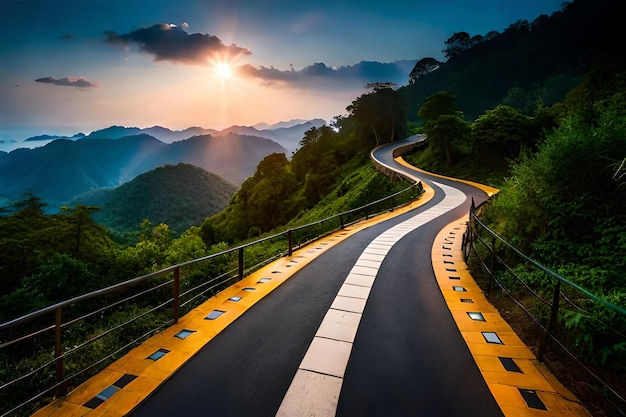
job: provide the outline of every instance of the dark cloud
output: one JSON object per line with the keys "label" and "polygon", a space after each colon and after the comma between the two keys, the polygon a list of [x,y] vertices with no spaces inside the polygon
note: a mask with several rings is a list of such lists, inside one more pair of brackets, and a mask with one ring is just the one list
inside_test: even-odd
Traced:
{"label": "dark cloud", "polygon": [[216,36],[197,33],[189,34],[183,29],[187,27],[186,23],[180,26],[168,24],[158,24],[147,28],[138,29],[123,35],[119,35],[113,32],[106,32],[106,42],[124,47],[128,47],[134,44],[138,45],[140,50],[153,55],[155,60],[200,65],[210,64],[215,57],[230,58],[240,55],[248,55],[252,53],[247,49],[233,45],[227,46]]}
{"label": "dark cloud", "polygon": [[355,65],[336,67],[330,67],[322,63],[316,63],[298,70],[292,68],[288,70],[281,70],[271,67],[257,67],[246,65],[239,67],[238,72],[243,75],[260,79],[269,84],[280,84],[297,87],[308,88],[306,87],[352,88],[374,82],[392,82],[402,86],[408,82],[409,75],[415,64],[416,60],[401,60],[389,63],[384,63],[372,61],[362,61]]}
{"label": "dark cloud", "polygon": [[59,86],[66,86],[84,88],[100,87],[100,85],[96,83],[87,80],[83,78],[70,78],[66,77],[62,78],[45,77],[34,80],[37,82],[43,83],[47,83]]}

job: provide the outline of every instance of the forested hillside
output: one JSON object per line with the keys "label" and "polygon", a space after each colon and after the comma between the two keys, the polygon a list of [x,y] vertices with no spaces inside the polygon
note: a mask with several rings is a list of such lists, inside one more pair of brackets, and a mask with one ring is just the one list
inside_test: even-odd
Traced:
{"label": "forested hillside", "polygon": [[619,0],[578,0],[571,2],[564,2],[562,10],[554,12],[551,16],[541,15],[531,22],[525,20],[514,22],[501,33],[495,31],[484,34],[470,34],[466,32],[458,32],[448,39],[442,49],[448,60],[440,65],[433,65],[424,60],[411,77],[411,84],[399,90],[408,101],[408,120],[417,120],[417,112],[427,96],[440,91],[447,91],[455,96],[459,109],[464,112],[466,120],[471,121],[499,104],[507,104],[527,114],[532,114],[540,103],[547,106],[562,101],[569,90],[579,84],[594,63],[624,61],[619,48],[619,39],[626,39],[626,28],[622,20],[626,13],[626,2]]}
{"label": "forested hillside", "polygon": [[93,219],[98,223],[107,227],[118,240],[133,242],[137,238],[142,221],[147,220],[154,224],[164,223],[169,225],[173,234],[178,235],[193,226],[198,225],[206,218],[225,208],[238,187],[234,184],[218,176],[193,165],[181,163],[177,165],[167,165],[140,175],[131,181],[113,189],[101,189],[79,195],[69,202],[70,206],[78,204],[99,206],[100,210],[93,214]]}

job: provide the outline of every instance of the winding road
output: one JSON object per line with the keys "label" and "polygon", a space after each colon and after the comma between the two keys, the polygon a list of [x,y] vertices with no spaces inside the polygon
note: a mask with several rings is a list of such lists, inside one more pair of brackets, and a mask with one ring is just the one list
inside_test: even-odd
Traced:
{"label": "winding road", "polygon": [[484,192],[467,184],[441,179],[410,168],[393,160],[393,149],[406,143],[398,142],[375,150],[373,157],[381,163],[423,182],[434,190],[434,197],[424,205],[358,232],[324,252],[266,296],[216,336],[133,412],[131,416],[278,416],[503,416],[456,325],[436,282],[431,261],[431,252],[435,236],[447,224],[467,214],[472,197],[477,204],[488,198]]}

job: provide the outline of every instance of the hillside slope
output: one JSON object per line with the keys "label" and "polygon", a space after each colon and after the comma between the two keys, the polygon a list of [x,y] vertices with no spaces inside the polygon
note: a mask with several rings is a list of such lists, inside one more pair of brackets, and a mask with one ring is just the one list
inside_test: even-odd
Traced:
{"label": "hillside slope", "polygon": [[140,175],[131,181],[113,189],[102,189],[80,195],[71,200],[70,204],[98,205],[101,209],[93,215],[94,220],[110,229],[114,234],[121,235],[137,230],[145,218],[155,225],[162,223],[167,224],[174,233],[179,234],[192,226],[201,224],[204,219],[220,211],[226,206],[237,189],[235,184],[194,165],[181,164],[161,167]]}

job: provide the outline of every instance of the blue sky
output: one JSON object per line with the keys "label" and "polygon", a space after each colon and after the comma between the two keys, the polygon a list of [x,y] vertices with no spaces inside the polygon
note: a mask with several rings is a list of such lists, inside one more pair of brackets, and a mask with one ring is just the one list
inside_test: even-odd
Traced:
{"label": "blue sky", "polygon": [[[330,118],[343,113],[350,102],[364,92],[363,84],[373,81],[393,81],[400,85],[405,84],[413,62],[427,56],[442,60],[443,42],[455,32],[466,31],[472,35],[503,30],[518,19],[533,20],[541,14],[549,14],[560,9],[563,0],[414,0],[410,1],[282,0],[41,0],[0,0],[0,81],[0,140],[23,139],[24,135],[48,133],[61,134],[85,133],[114,124],[143,127],[158,125],[178,129],[194,126],[221,128],[236,124],[247,125],[299,118]],[[377,64],[359,65],[363,60]]]}

